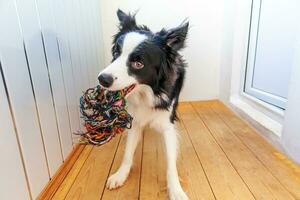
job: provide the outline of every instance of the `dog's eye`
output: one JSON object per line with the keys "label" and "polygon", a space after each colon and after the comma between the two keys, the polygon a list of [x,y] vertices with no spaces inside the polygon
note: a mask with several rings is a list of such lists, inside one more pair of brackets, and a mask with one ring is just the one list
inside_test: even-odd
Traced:
{"label": "dog's eye", "polygon": [[136,61],[135,62],[131,62],[131,66],[136,69],[142,69],[144,66],[144,64],[140,62]]}

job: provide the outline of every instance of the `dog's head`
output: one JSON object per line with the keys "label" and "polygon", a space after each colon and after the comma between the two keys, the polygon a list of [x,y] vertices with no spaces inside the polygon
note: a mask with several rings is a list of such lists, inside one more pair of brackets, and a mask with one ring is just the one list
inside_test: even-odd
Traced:
{"label": "dog's head", "polygon": [[157,33],[153,33],[145,26],[140,26],[136,24],[135,15],[127,14],[120,10],[117,10],[117,15],[120,22],[119,27],[119,32],[114,37],[112,50],[113,60],[104,70],[99,73],[98,79],[101,85],[110,90],[119,90],[134,84],[144,84],[149,85],[152,89],[163,83],[167,79],[172,77],[176,70],[173,65],[181,59],[177,51],[184,47],[184,43],[187,33],[189,24],[185,23],[175,28],[168,30],[163,29]]}

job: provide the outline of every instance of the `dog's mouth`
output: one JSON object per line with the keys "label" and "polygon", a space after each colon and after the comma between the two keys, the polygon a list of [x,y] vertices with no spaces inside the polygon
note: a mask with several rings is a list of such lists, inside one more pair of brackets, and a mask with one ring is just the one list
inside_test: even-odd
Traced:
{"label": "dog's mouth", "polygon": [[131,84],[131,85],[123,89],[124,93],[125,91],[125,96],[126,96],[135,88],[136,84]]}

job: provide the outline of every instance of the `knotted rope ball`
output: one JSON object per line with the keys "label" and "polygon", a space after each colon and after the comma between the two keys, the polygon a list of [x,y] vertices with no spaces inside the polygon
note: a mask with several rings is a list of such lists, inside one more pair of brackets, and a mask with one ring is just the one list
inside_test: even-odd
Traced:
{"label": "knotted rope ball", "polygon": [[130,129],[132,122],[132,117],[126,110],[127,101],[125,97],[134,87],[134,85],[128,87],[118,91],[109,91],[105,89],[99,85],[94,88],[91,88],[86,91],[80,99],[80,110],[82,117],[84,121],[84,126],[87,132],[81,132],[75,133],[81,136],[80,143],[97,145],[101,145],[106,143],[110,141],[115,135],[121,133],[126,129]]}

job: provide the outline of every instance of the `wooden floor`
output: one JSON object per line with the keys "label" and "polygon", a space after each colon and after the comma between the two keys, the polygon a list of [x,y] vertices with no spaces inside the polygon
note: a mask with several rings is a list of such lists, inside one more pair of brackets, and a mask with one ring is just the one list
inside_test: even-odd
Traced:
{"label": "wooden floor", "polygon": [[[205,102],[181,103],[179,107],[179,113],[181,120],[177,125],[180,134],[180,154],[178,160],[178,169],[182,185],[191,200],[205,199],[235,200],[254,199],[280,199],[284,200],[295,199],[300,199],[300,168],[277,151],[244,122],[218,101],[209,101]],[[96,199],[115,200],[130,200],[141,199],[146,200],[167,199],[164,151],[160,136],[151,130],[146,130],[142,141],[139,145],[136,152],[134,166],[128,179],[123,187],[112,191],[105,189],[105,184],[109,175],[116,171],[121,161],[124,149],[126,134],[116,137],[109,143],[100,147],[87,146],[84,150],[60,187],[52,199],[77,199],[92,200]]]}

